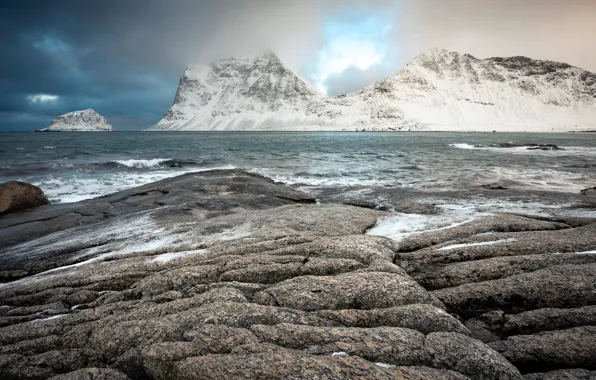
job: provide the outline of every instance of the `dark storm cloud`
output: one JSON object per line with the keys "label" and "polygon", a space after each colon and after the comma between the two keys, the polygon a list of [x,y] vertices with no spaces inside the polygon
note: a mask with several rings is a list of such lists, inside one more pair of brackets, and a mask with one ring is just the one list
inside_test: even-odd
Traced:
{"label": "dark storm cloud", "polygon": [[[258,0],[169,1],[165,0],[88,1],[6,0],[0,6],[0,29],[3,40],[0,55],[0,129],[31,129],[45,127],[55,115],[81,108],[94,108],[110,120],[120,120],[128,123],[117,127],[148,127],[160,119],[172,102],[179,77],[187,64],[194,62],[205,63],[233,55],[250,54],[270,47],[291,62],[305,58],[317,43],[312,26],[318,16],[325,13],[325,2],[307,1],[303,2]],[[55,101],[31,102],[28,97],[41,94],[58,97]]]}
{"label": "dark storm cloud", "polygon": [[[184,45],[189,52],[209,36],[204,34],[185,35],[185,24],[202,24],[208,31],[210,19],[219,11],[208,3],[199,8],[199,2],[192,2],[192,12],[173,12],[166,1],[131,0],[94,2],[80,1],[3,1],[0,22],[3,41],[0,53],[0,129],[30,129],[44,127],[58,114],[82,108],[94,108],[109,119],[117,118],[128,122],[118,127],[149,127],[162,116],[172,101],[178,78],[190,56],[181,54]],[[29,97],[38,94],[55,95],[57,100],[32,102]]]}
{"label": "dark storm cloud", "polygon": [[[332,94],[351,91],[391,73],[416,55],[432,47],[441,47],[470,53],[482,57],[505,55],[526,55],[536,58],[560,60],[596,71],[596,54],[591,39],[596,33],[596,1],[590,0],[311,0],[110,0],[96,1],[74,0],[3,0],[0,5],[0,130],[30,130],[47,126],[55,115],[81,108],[94,108],[112,122],[116,128],[147,128],[160,119],[172,102],[179,77],[188,63],[207,63],[217,59],[237,55],[247,55],[270,48],[290,67],[315,84],[323,86]],[[385,43],[388,53],[379,57],[364,69],[353,62],[342,62],[340,70],[333,70],[333,57],[326,56],[327,62],[321,62],[323,53],[333,51],[324,28],[332,21],[347,29],[360,18],[383,19],[391,28]]]}

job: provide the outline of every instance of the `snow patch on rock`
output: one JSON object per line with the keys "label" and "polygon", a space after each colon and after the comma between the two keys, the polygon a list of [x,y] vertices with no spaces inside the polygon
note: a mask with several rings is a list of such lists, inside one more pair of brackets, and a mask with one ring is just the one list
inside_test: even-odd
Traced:
{"label": "snow patch on rock", "polygon": [[84,131],[113,131],[113,127],[106,121],[104,117],[100,115],[92,109],[87,109],[85,110],[81,110],[68,113],[56,117],[48,128],[42,129],[39,131],[46,132]]}

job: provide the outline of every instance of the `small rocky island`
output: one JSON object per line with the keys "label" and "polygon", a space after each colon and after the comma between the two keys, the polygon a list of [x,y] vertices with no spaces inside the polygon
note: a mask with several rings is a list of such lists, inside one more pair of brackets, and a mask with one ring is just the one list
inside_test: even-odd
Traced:
{"label": "small rocky island", "polygon": [[390,212],[339,202],[316,202],[313,197],[262,177],[235,169],[187,174],[89,201],[45,206],[0,216],[0,378],[5,379],[394,379],[459,380],[514,379],[595,379],[596,371],[596,219],[573,217],[542,217],[514,214],[496,214],[446,228],[419,233],[400,241],[366,234],[378,221],[391,216]]}
{"label": "small rocky island", "polygon": [[84,131],[113,131],[113,127],[107,122],[103,116],[91,109],[86,109],[72,112],[61,115],[55,118],[49,127],[40,130],[37,132],[61,132]]}

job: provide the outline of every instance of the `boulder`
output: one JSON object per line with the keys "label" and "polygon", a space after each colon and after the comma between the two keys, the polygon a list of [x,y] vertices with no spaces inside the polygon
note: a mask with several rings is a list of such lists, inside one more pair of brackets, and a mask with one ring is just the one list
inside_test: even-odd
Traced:
{"label": "boulder", "polygon": [[27,183],[15,181],[11,181],[0,185],[0,215],[29,209],[50,203],[48,199],[39,187]]}

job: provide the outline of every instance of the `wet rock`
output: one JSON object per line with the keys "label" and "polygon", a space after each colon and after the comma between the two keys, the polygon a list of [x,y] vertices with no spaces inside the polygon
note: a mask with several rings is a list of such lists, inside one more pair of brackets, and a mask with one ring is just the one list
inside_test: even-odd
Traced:
{"label": "wet rock", "polygon": [[410,278],[391,273],[379,272],[365,272],[363,273],[351,273],[334,276],[307,276],[297,277],[272,286],[262,292],[255,295],[254,301],[266,305],[276,305],[301,310],[309,311],[329,309],[370,309],[383,308],[418,303],[426,303],[441,306],[441,304]]}
{"label": "wet rock", "polygon": [[399,205],[395,205],[394,209],[398,212],[409,214],[414,214],[433,215],[440,214],[443,210],[435,205],[429,204],[401,204]]}
{"label": "wet rock", "polygon": [[[277,378],[483,379],[520,378],[513,367],[485,344],[471,338],[465,322],[477,337],[481,328],[503,339],[505,333],[588,323],[592,319],[589,309],[569,317],[562,314],[548,323],[545,316],[513,314],[513,305],[528,312],[551,303],[560,308],[592,306],[589,260],[571,255],[561,256],[579,268],[560,272],[561,259],[545,255],[552,246],[565,252],[591,243],[592,221],[564,219],[542,220],[515,215],[485,220],[441,236],[461,242],[484,242],[487,236],[472,236],[480,231],[499,229],[514,232],[519,241],[507,251],[463,250],[456,254],[429,249],[398,253],[400,246],[388,238],[363,235],[379,219],[389,215],[381,211],[336,204],[313,205],[314,198],[260,177],[233,170],[195,173],[77,204],[52,205],[24,214],[13,214],[0,218],[0,268],[32,277],[1,284],[0,295],[0,378],[44,378],[90,368],[113,368],[131,379],[218,378],[246,376]],[[405,269],[423,284],[442,281],[447,285],[460,284],[441,290],[454,317],[443,310],[444,305],[410,276]],[[480,288],[466,292],[457,290],[468,281],[476,281]],[[486,278],[504,282],[491,290]],[[473,263],[492,259],[483,267]],[[572,301],[556,296],[556,292],[567,295]],[[521,254],[531,259],[513,261]],[[390,202],[408,204],[406,199]]]}
{"label": "wet rock", "polygon": [[585,326],[564,330],[543,332],[532,335],[520,335],[508,337],[505,341],[490,343],[491,347],[500,353],[523,373],[527,373],[565,368],[582,368],[592,370],[596,369],[596,326]]}
{"label": "wet rock", "polygon": [[539,144],[537,143],[519,144],[511,142],[506,142],[508,143],[503,143],[497,144],[492,146],[503,148],[510,148],[525,147],[529,150],[563,150],[565,149],[561,148],[554,144]]}
{"label": "wet rock", "polygon": [[569,228],[566,224],[539,220],[532,218],[511,214],[502,214],[495,216],[490,216],[482,218],[454,227],[447,228],[436,231],[419,233],[405,239],[400,242],[399,247],[399,252],[409,252],[451,241],[460,240],[478,234],[490,232],[511,232],[530,231],[553,230]]}
{"label": "wet rock", "polygon": [[38,187],[27,183],[15,181],[10,181],[0,185],[0,215],[4,215],[10,213],[29,209],[48,204],[50,203],[42,190]]}

